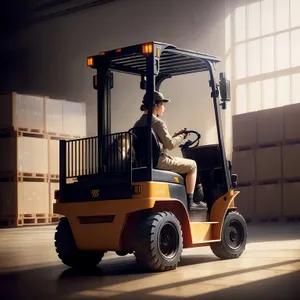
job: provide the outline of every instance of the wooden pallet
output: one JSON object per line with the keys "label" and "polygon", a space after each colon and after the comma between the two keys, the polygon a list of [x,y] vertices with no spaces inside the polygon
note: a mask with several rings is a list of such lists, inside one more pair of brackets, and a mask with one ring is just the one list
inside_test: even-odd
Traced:
{"label": "wooden pallet", "polygon": [[23,225],[36,225],[45,224],[49,224],[49,218],[45,218],[46,217],[42,218],[25,218],[21,219],[23,220]]}
{"label": "wooden pallet", "polygon": [[17,136],[22,137],[27,137],[42,138],[46,138],[46,133],[45,135],[44,131],[36,129],[20,128],[10,127],[12,128],[4,128],[0,129],[0,137],[4,138],[5,137],[13,137]]}
{"label": "wooden pallet", "polygon": [[20,213],[19,218],[25,218],[23,219],[28,218],[47,218],[48,216],[48,214],[42,213],[36,213],[32,214],[28,213],[30,214],[21,214]]}
{"label": "wooden pallet", "polygon": [[37,133],[44,133],[44,130],[35,129],[25,128],[23,128],[19,127],[14,130],[24,132]]}
{"label": "wooden pallet", "polygon": [[4,173],[0,174],[0,182],[22,182],[26,181],[43,182],[48,182],[49,180],[49,174],[35,173],[30,173],[21,172],[17,173]]}
{"label": "wooden pallet", "polygon": [[12,217],[9,218],[5,217],[0,217],[0,227],[16,227],[27,226],[32,225],[30,226],[44,225],[49,224],[49,218],[47,217],[35,217],[29,218],[31,217],[26,218]]}
{"label": "wooden pallet", "polygon": [[63,216],[57,214],[53,214],[51,215],[50,215],[49,219],[49,223],[54,224],[58,224],[59,221]]}
{"label": "wooden pallet", "polygon": [[32,218],[47,218],[48,216],[48,214],[46,213],[28,213],[24,214],[11,215],[7,215],[0,217],[0,218],[4,217],[5,218],[17,218],[21,219]]}
{"label": "wooden pallet", "polygon": [[24,226],[23,219],[17,218],[8,218],[0,217],[0,227],[17,227]]}
{"label": "wooden pallet", "polygon": [[56,140],[63,140],[67,139],[65,140],[80,139],[85,138],[84,136],[74,135],[65,134],[61,133],[47,132],[47,136],[51,139]]}
{"label": "wooden pallet", "polygon": [[19,171],[18,176],[23,177],[38,178],[49,178],[49,174],[38,173],[24,172],[20,172]]}

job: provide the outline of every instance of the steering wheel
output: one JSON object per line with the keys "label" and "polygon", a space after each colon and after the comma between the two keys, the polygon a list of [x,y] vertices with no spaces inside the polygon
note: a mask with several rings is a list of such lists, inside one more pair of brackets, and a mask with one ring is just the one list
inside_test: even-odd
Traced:
{"label": "steering wheel", "polygon": [[[178,147],[183,148],[193,148],[198,147],[201,136],[202,135],[198,132],[193,130],[187,130],[186,132],[187,136],[191,134],[195,134],[197,137],[193,141],[189,139],[187,140]],[[194,145],[195,144],[197,145]]]}

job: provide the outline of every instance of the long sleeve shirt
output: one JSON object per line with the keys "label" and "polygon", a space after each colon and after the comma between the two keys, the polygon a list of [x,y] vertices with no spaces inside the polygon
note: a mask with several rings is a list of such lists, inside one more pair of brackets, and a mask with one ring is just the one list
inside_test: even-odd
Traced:
{"label": "long sleeve shirt", "polygon": [[[162,146],[163,153],[164,153],[168,152],[165,150],[172,150],[181,144],[181,143],[184,139],[184,135],[180,134],[174,137],[171,136],[169,132],[166,124],[164,121],[153,115],[152,122],[152,129],[158,140],[163,147]],[[145,114],[141,116],[141,118],[135,123],[134,127],[141,126],[146,126],[147,124],[147,115]]]}

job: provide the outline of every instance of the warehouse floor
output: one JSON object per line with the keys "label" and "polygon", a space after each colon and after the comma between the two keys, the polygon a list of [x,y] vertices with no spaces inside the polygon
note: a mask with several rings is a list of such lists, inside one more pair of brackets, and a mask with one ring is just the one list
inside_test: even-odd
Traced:
{"label": "warehouse floor", "polygon": [[165,273],[143,273],[136,264],[134,258],[130,256],[119,258],[112,253],[108,253],[97,269],[88,273],[79,273],[62,265],[56,256],[53,245],[53,235],[56,227],[50,226],[0,230],[0,287],[1,299],[94,299],[98,298],[113,299],[178,299],[182,298],[195,299],[299,299],[300,289],[300,223],[249,225],[249,241],[247,249],[242,257],[236,260],[222,261],[216,258],[208,248],[185,250],[180,265],[177,270]]}

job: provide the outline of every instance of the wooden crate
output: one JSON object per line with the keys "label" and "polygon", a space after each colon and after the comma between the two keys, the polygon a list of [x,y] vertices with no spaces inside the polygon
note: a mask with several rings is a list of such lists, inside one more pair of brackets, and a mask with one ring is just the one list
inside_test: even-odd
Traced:
{"label": "wooden crate", "polygon": [[265,184],[258,184],[256,187],[256,205],[255,203],[256,211],[255,213],[257,218],[262,219],[278,218],[282,217],[282,186],[279,180],[277,183]]}
{"label": "wooden crate", "polygon": [[57,175],[58,177],[59,173],[59,140],[49,139],[49,170],[50,176]]}
{"label": "wooden crate", "polygon": [[54,192],[59,189],[59,183],[57,182],[50,182],[49,187],[49,201],[50,205],[49,212],[51,216],[53,213],[53,204],[57,202],[56,201],[54,197]]}
{"label": "wooden crate", "polygon": [[44,174],[48,174],[48,140],[44,138],[40,138],[12,136],[13,137],[0,138],[0,174],[16,174],[21,173]]}
{"label": "wooden crate", "polygon": [[283,139],[283,109],[284,108],[281,107],[277,108],[269,109],[258,111],[257,114],[257,118],[258,144],[261,145],[277,142],[281,142]]}
{"label": "wooden crate", "polygon": [[0,116],[0,128],[18,128],[25,129],[29,131],[40,132],[44,132],[45,128],[44,119],[44,96],[39,96],[18,94],[14,92],[9,94],[0,96],[1,109]]}
{"label": "wooden crate", "polygon": [[67,101],[63,101],[63,134],[65,134],[73,136],[85,137],[86,135],[86,107],[85,103]]}
{"label": "wooden crate", "polygon": [[47,133],[54,134],[62,134],[63,132],[63,100],[56,99],[52,99],[46,96],[45,101],[45,130]]}
{"label": "wooden crate", "polygon": [[300,192],[300,182],[287,182],[283,184],[283,213],[284,217],[300,217],[300,196],[299,198]]}
{"label": "wooden crate", "polygon": [[[86,141],[82,140],[81,142],[76,144],[76,148],[74,144],[68,148],[68,145],[66,148],[66,152],[70,154],[71,163],[73,164],[70,168],[74,171],[73,175],[76,176],[75,174],[85,174],[85,173],[89,167],[86,160]],[[59,145],[60,143],[58,139],[49,139],[49,168],[50,178],[55,179],[59,179],[59,165],[60,161],[59,152]],[[66,160],[66,169],[69,170],[68,160]]]}
{"label": "wooden crate", "polygon": [[7,218],[11,217],[22,218],[40,218],[44,217],[47,218],[49,214],[49,182],[0,182],[0,214],[1,218]]}
{"label": "wooden crate", "polygon": [[241,183],[248,183],[254,181],[255,181],[255,150],[248,150],[246,151],[235,151],[233,152],[232,163],[233,173],[237,174],[238,176],[238,182]]}
{"label": "wooden crate", "polygon": [[249,185],[251,186],[240,186],[235,189],[240,192],[235,199],[235,206],[237,206],[238,210],[243,216],[243,217],[247,219],[251,219],[255,217],[255,186]]}
{"label": "wooden crate", "polygon": [[250,113],[242,114],[233,116],[232,120],[233,140],[233,148],[249,146],[256,145],[257,143],[257,114],[256,112],[252,112]]}
{"label": "wooden crate", "polygon": [[300,144],[296,144],[292,145],[283,145],[282,151],[283,171],[283,178],[287,179],[290,178],[295,178],[300,177]]}
{"label": "wooden crate", "polygon": [[293,105],[288,105],[283,107],[283,113],[284,133],[284,139],[287,140],[299,140],[300,138],[300,104],[291,104]]}
{"label": "wooden crate", "polygon": [[281,157],[282,159],[281,150],[281,146],[276,146],[278,147],[272,147],[262,148],[256,149],[256,179],[259,181],[263,180],[263,181],[276,179],[280,179],[282,176],[282,170]]}

